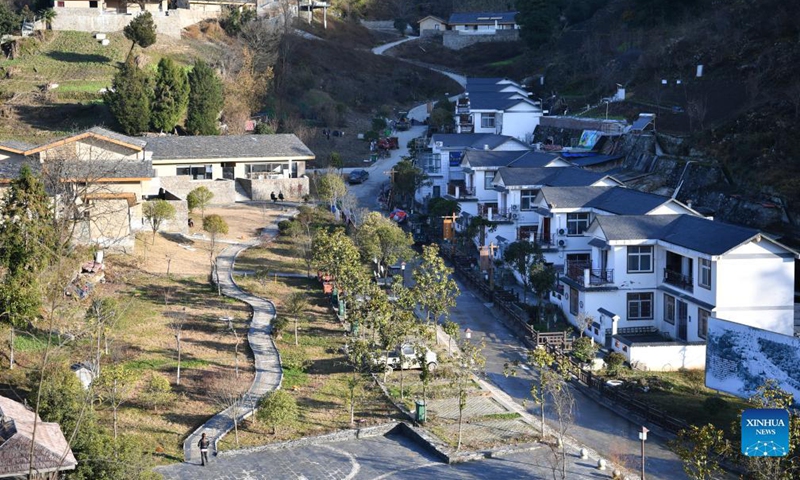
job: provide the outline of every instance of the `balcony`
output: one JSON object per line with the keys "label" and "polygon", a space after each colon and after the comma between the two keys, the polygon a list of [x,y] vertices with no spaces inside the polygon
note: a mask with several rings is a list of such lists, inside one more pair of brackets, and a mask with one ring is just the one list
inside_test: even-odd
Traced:
{"label": "balcony", "polygon": [[450,183],[452,184],[448,184],[447,194],[454,199],[459,200],[471,199],[474,200],[476,199],[476,192],[474,187],[467,187],[463,185],[459,185]]}
{"label": "balcony", "polygon": [[470,114],[470,102],[469,98],[459,98],[456,105],[456,114],[461,115]]}
{"label": "balcony", "polygon": [[613,269],[593,269],[589,263],[577,262],[575,263],[568,263],[566,267],[566,276],[571,279],[585,286],[585,287],[606,285],[614,283],[613,273]]}
{"label": "balcony", "polygon": [[507,209],[502,209],[498,208],[496,203],[492,204],[478,204],[478,215],[482,216],[490,221],[505,223],[510,223],[516,220],[517,214],[516,212],[512,212]]}
{"label": "balcony", "polygon": [[693,277],[689,275],[686,275],[676,271],[664,268],[664,274],[663,283],[671,285],[679,288],[688,292],[693,292]]}

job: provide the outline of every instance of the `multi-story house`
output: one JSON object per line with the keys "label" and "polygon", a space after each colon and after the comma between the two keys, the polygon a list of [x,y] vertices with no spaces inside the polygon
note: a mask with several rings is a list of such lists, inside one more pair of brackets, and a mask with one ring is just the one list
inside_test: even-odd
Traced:
{"label": "multi-story house", "polygon": [[467,80],[466,91],[456,102],[455,113],[456,132],[461,133],[493,133],[512,136],[529,144],[533,137],[533,133],[542,115],[541,104],[529,99],[529,92],[511,80],[490,78],[476,78]]}
{"label": "multi-story house", "polygon": [[428,145],[430,152],[419,155],[417,161],[419,166],[429,179],[416,193],[416,201],[423,203],[428,198],[440,197],[448,191],[448,184],[452,181],[465,182],[465,174],[461,166],[464,155],[469,151],[510,151],[517,152],[531,150],[528,146],[513,137],[493,134],[433,134]]}
{"label": "multi-story house", "polygon": [[478,214],[496,224],[494,231],[490,235],[490,240],[501,246],[519,240],[529,241],[534,240],[547,245],[554,243],[549,240],[551,226],[550,217],[542,217],[535,201],[544,187],[581,187],[589,191],[606,191],[621,184],[615,179],[605,174],[584,170],[576,167],[548,168],[519,168],[501,167],[495,175],[492,184],[496,194],[494,202],[479,203]]}
{"label": "multi-story house", "polygon": [[614,178],[585,170],[579,170],[586,174],[590,173],[602,177],[604,185],[596,184],[592,186],[557,186],[551,185],[543,187],[536,192],[531,209],[539,218],[525,231],[521,238],[535,241],[541,245],[547,262],[559,266],[571,263],[585,263],[589,258],[591,252],[590,237],[586,231],[595,218],[602,215],[651,215],[680,214],[699,215],[695,211],[673,198],[652,194],[620,186]]}
{"label": "multi-story house", "polygon": [[584,232],[591,250],[587,258],[567,261],[558,280],[559,289],[552,294],[551,300],[560,305],[569,320],[608,349],[622,353],[633,367],[654,370],[675,370],[681,368],[703,368],[705,364],[705,342],[709,317],[717,317],[787,335],[793,335],[794,297],[794,264],[797,253],[755,230],[726,224],[693,215],[596,215]]}
{"label": "multi-story house", "polygon": [[547,153],[528,151],[492,151],[474,150],[465,152],[460,165],[464,173],[464,180],[452,179],[448,185],[448,197],[459,201],[462,212],[472,215],[478,215],[478,205],[482,203],[497,203],[497,192],[492,183],[497,172],[500,168],[565,167],[572,165],[557,155]]}

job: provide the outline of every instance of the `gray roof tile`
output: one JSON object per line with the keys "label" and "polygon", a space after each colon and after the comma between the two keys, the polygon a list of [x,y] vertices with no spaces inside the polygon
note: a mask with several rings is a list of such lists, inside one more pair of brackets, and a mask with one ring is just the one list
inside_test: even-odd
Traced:
{"label": "gray roof tile", "polygon": [[742,227],[711,220],[701,217],[683,214],[684,215],[665,215],[601,216],[596,217],[596,221],[610,241],[619,240],[659,240],[710,255],[721,255],[753,238],[759,234],[758,230]]}
{"label": "gray roof tile", "polygon": [[468,151],[465,155],[464,162],[469,162],[470,167],[505,167],[507,166],[516,168],[521,167],[543,167],[560,157],[553,154],[529,151],[479,151]]}
{"label": "gray roof tile", "polygon": [[[594,208],[618,215],[641,215],[649,212],[671,199],[667,197],[648,193],[625,187],[597,187],[563,186],[561,188],[543,188],[542,193],[547,202],[555,205],[559,208]],[[608,175],[601,173],[601,178]],[[555,187],[559,185],[549,185]],[[585,172],[586,170],[577,169]]]}
{"label": "gray roof tile", "polygon": [[[559,167],[515,168],[503,167],[498,170],[498,174],[506,187],[511,186],[529,186],[538,185],[554,187],[590,186],[605,177],[606,174],[589,171],[574,167]],[[547,190],[560,190],[560,188],[551,188]],[[567,206],[556,202],[557,206]],[[548,202],[553,203],[548,196]],[[602,188],[600,187],[585,187],[588,188]]]}
{"label": "gray roof tile", "polygon": [[452,13],[447,23],[451,25],[456,24],[494,24],[495,20],[499,23],[504,23],[515,22],[515,19],[517,12],[514,11],[510,12],[470,12]]}
{"label": "gray roof tile", "polygon": [[31,149],[35,147],[35,145],[24,142],[12,140],[5,141],[0,141],[0,149],[3,149],[3,146],[13,150],[21,151],[25,151]]}
{"label": "gray roof tile", "polygon": [[227,158],[255,158],[304,159],[309,160],[314,158],[313,152],[293,134],[275,134],[273,135],[238,135],[216,136],[175,136],[153,137],[147,138],[147,144],[146,149],[151,151],[153,160]]}
{"label": "gray roof tile", "polygon": [[502,135],[481,133],[475,134],[434,134],[430,140],[434,142],[442,142],[442,148],[470,148],[483,150],[485,145],[488,145],[490,149],[496,148],[506,142],[511,141],[517,142],[522,146],[524,145],[513,137]]}

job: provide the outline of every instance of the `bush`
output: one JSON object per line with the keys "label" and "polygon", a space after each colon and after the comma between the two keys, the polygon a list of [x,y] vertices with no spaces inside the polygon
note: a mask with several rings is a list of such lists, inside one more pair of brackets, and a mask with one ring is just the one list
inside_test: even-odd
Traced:
{"label": "bush", "polygon": [[272,328],[272,332],[273,338],[278,339],[280,338],[283,332],[287,327],[289,323],[288,317],[281,315],[275,317],[271,323]]}
{"label": "bush", "polygon": [[724,411],[728,410],[730,406],[726,400],[717,396],[706,398],[703,402],[702,408],[707,415],[714,415]]}
{"label": "bush", "polygon": [[625,356],[620,353],[616,352],[612,352],[605,357],[604,360],[608,372],[613,375],[617,374],[620,368],[625,362]]}
{"label": "bush", "polygon": [[590,362],[594,358],[599,346],[588,337],[580,337],[573,342],[572,354],[576,359],[582,363]]}
{"label": "bush", "polygon": [[313,363],[307,356],[304,351],[296,348],[292,349],[288,349],[281,353],[281,363],[284,368],[297,370],[305,372],[310,368]]}
{"label": "bush", "polygon": [[294,220],[283,220],[278,222],[277,226],[279,231],[279,234],[283,236],[291,235],[294,225]]}
{"label": "bush", "polygon": [[374,130],[369,130],[371,131],[367,131],[364,135],[364,140],[367,141],[371,141],[376,140],[380,137],[379,136],[378,132]]}
{"label": "bush", "polygon": [[169,380],[158,373],[152,372],[146,381],[145,387],[139,396],[139,400],[145,407],[154,409],[154,410],[171,405],[175,401],[175,396],[171,390]]}
{"label": "bush", "polygon": [[254,132],[256,134],[274,134],[276,133],[274,128],[268,123],[263,122],[259,122],[255,127]]}
{"label": "bush", "polygon": [[387,124],[386,119],[384,118],[376,117],[372,119],[372,129],[373,131],[377,131],[379,132],[386,128]]}
{"label": "bush", "polygon": [[276,390],[266,394],[260,401],[256,416],[258,420],[262,421],[273,429],[273,434],[277,433],[277,427],[283,425],[290,424],[296,420],[298,415],[298,407],[295,399],[288,393],[284,390]]}

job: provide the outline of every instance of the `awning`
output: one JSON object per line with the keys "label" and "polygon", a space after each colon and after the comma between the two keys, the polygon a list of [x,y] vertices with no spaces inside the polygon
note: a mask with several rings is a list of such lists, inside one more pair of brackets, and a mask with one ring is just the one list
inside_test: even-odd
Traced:
{"label": "awning", "polygon": [[707,310],[712,311],[716,306],[695,298],[690,295],[668,287],[662,284],[657,287],[657,289],[668,293],[673,296],[690,302],[702,307]]}
{"label": "awning", "polygon": [[609,246],[606,241],[602,240],[598,238],[592,238],[588,243],[588,245],[599,248],[599,249],[604,250],[608,250]]}

